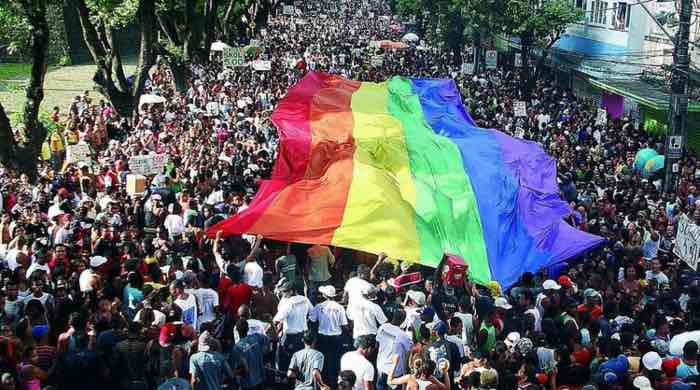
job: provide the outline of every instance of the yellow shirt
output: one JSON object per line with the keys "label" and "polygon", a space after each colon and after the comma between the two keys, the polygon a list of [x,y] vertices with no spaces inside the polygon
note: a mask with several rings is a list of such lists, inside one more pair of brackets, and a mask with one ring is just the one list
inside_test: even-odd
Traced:
{"label": "yellow shirt", "polygon": [[50,138],[50,148],[52,152],[57,152],[62,151],[65,149],[63,140],[61,135],[58,131],[54,131]]}

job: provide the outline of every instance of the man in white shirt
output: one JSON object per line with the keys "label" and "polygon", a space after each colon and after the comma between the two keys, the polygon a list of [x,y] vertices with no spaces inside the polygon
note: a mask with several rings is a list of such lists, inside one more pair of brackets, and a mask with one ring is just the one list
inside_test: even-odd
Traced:
{"label": "man in white shirt", "polygon": [[[318,287],[322,302],[317,304],[309,314],[310,320],[318,323],[318,348],[324,356],[334,356],[341,349],[343,328],[349,326],[344,307],[333,299],[337,296],[335,286],[329,285]],[[339,363],[337,358],[327,360],[323,368],[323,378],[326,383],[337,383],[337,378],[339,370]]]}
{"label": "man in white shirt", "polygon": [[283,296],[278,305],[277,313],[273,319],[278,331],[278,334],[282,334],[277,347],[276,360],[277,370],[287,372],[292,355],[304,347],[302,339],[303,332],[307,330],[307,318],[309,313],[313,308],[309,300],[304,296],[297,295],[292,284],[287,282],[280,287]]}
{"label": "man in white shirt", "polygon": [[407,372],[407,364],[409,353],[413,345],[412,341],[400,327],[404,321],[406,316],[404,310],[399,310],[394,313],[391,323],[385,323],[379,327],[377,331],[376,340],[378,345],[377,362],[377,368],[379,375],[377,379],[377,390],[389,390],[388,381],[388,377],[394,367],[394,358],[398,356],[398,363],[393,373],[394,377],[399,377],[403,375]]}
{"label": "man in white shirt", "polygon": [[215,320],[219,305],[219,294],[211,287],[208,279],[203,273],[198,276],[199,285],[200,287],[193,292],[197,298],[199,309],[200,307],[200,313],[198,321],[198,330],[204,324]]}
{"label": "man in white shirt", "polygon": [[661,267],[661,263],[657,258],[653,259],[651,265],[653,269],[646,271],[645,278],[647,280],[655,280],[658,286],[669,283],[669,278],[662,272]]}
{"label": "man in white shirt", "polygon": [[360,264],[357,269],[357,276],[349,279],[345,284],[343,302],[347,302],[348,314],[351,311],[355,303],[363,299],[363,291],[373,285],[369,282],[370,274],[370,270],[368,266],[364,264]]}
{"label": "man in white shirt", "polygon": [[356,377],[354,390],[373,390],[375,379],[375,372],[373,364],[366,358],[372,354],[375,344],[371,336],[361,336],[357,342],[357,349],[346,353],[341,357],[340,366],[341,371],[348,370],[353,371]]}
{"label": "man in white shirt", "polygon": [[352,309],[348,309],[348,316],[353,322],[353,338],[357,341],[360,336],[369,335],[376,335],[378,327],[388,321],[381,307],[375,303],[376,297],[378,290],[375,286],[371,285],[364,289],[363,294],[363,298],[354,305]]}
{"label": "man in white shirt", "polygon": [[197,300],[194,294],[188,294],[185,290],[186,287],[181,278],[172,282],[170,286],[170,290],[171,296],[175,298],[173,302],[176,305],[182,310],[181,320],[184,324],[189,325],[196,329],[198,322],[198,313]]}

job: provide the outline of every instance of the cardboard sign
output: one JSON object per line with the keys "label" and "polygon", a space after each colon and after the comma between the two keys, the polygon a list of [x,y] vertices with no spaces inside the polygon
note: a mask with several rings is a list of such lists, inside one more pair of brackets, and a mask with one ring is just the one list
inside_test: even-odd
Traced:
{"label": "cardboard sign", "polygon": [[496,50],[487,50],[485,53],[485,63],[486,69],[495,69],[497,68],[498,60],[498,55]]}
{"label": "cardboard sign", "polygon": [[525,101],[515,101],[513,105],[513,109],[515,117],[525,117],[527,116],[526,105]]}
{"label": "cardboard sign", "polygon": [[131,174],[144,175],[142,176],[156,175],[162,173],[163,169],[168,162],[169,159],[167,154],[156,154],[158,155],[136,156],[129,159],[129,166]]}
{"label": "cardboard sign", "polygon": [[89,162],[91,161],[91,152],[89,146],[86,144],[78,144],[74,145],[68,145],[66,148],[66,160],[68,163]]}
{"label": "cardboard sign", "polygon": [[283,15],[285,15],[290,16],[294,14],[294,6],[292,5],[284,5],[283,8]]}
{"label": "cardboard sign", "polygon": [[224,48],[223,53],[223,62],[224,66],[234,67],[245,66],[245,55],[244,51],[242,47],[231,47],[229,48]]}
{"label": "cardboard sign", "polygon": [[254,70],[259,71],[270,71],[271,69],[271,61],[257,60],[252,63],[252,66]]}
{"label": "cardboard sign", "polygon": [[474,64],[472,63],[466,63],[466,62],[462,64],[462,66],[461,70],[463,74],[473,74],[474,68]]}
{"label": "cardboard sign", "polygon": [[700,259],[700,226],[696,225],[684,214],[679,219],[677,233],[673,252],[690,267],[695,270],[697,270]]}
{"label": "cardboard sign", "polygon": [[596,120],[595,124],[598,125],[603,126],[607,125],[607,113],[605,109],[603,108],[599,108],[597,112]]}
{"label": "cardboard sign", "polygon": [[379,67],[383,65],[384,57],[383,55],[374,55],[371,60],[371,65],[375,67]]}

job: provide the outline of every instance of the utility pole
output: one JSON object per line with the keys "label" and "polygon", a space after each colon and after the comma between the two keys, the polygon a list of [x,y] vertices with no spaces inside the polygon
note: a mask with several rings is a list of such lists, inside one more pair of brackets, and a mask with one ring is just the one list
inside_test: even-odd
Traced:
{"label": "utility pole", "polygon": [[676,189],[680,170],[678,162],[683,155],[687,134],[688,99],[687,90],[689,75],[689,44],[690,22],[692,10],[692,0],[680,0],[679,23],[673,53],[674,59],[671,77],[671,90],[667,138],[665,148],[665,169],[664,192],[669,193]]}

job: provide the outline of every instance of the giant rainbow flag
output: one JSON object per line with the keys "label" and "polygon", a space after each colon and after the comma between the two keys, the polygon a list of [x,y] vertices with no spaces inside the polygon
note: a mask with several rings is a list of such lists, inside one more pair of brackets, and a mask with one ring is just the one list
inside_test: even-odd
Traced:
{"label": "giant rainbow flag", "polygon": [[383,83],[358,82],[318,72],[311,72],[288,92],[272,116],[281,140],[278,158],[271,179],[264,181],[248,209],[212,227],[209,234],[221,229],[227,234],[255,233],[275,240],[333,245],[375,253],[385,252],[392,257],[436,266],[445,252],[461,255],[470,264],[470,276],[478,282],[498,281],[505,287],[513,285],[524,271],[533,271],[569,259],[600,244],[602,239],[570,227],[561,219],[572,211],[558,195],[555,161],[536,143],[515,139],[499,131],[478,128],[463,107],[458,90],[452,80],[395,78]]}

